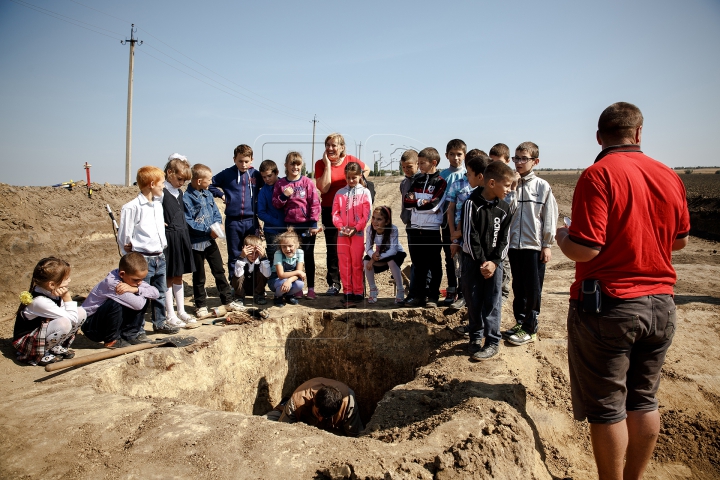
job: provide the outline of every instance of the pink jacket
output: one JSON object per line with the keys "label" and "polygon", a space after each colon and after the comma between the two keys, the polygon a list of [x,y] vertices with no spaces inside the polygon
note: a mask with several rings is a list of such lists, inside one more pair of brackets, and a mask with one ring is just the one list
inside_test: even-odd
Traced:
{"label": "pink jacket", "polygon": [[[320,201],[317,189],[314,181],[305,176],[301,176],[298,180],[290,181],[285,177],[277,181],[274,186],[272,202],[275,208],[284,210],[286,223],[296,224],[308,222],[314,222],[316,227],[320,214]],[[288,198],[282,191],[288,186],[293,187],[293,194]]]}
{"label": "pink jacket", "polygon": [[366,225],[370,217],[371,205],[371,195],[368,189],[359,184],[351,190],[347,185],[339,190],[335,195],[332,208],[333,220],[333,224],[339,229],[343,227],[354,227],[356,230],[356,235],[362,236]]}

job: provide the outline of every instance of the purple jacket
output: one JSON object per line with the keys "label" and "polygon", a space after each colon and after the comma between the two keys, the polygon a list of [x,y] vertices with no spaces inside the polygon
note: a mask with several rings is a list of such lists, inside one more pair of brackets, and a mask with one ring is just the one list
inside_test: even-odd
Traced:
{"label": "purple jacket", "polygon": [[[285,213],[285,222],[291,224],[297,224],[311,222],[316,226],[320,215],[320,201],[315,182],[306,176],[301,176],[298,180],[290,181],[285,177],[277,181],[274,186],[272,203],[275,208],[283,209]],[[293,192],[290,197],[286,196],[282,191],[288,186],[293,187]]]}
{"label": "purple jacket", "polygon": [[97,310],[106,300],[111,299],[122,305],[130,308],[134,310],[141,310],[146,303],[146,299],[155,299],[159,297],[159,293],[157,289],[142,281],[138,287],[138,294],[126,293],[118,295],[115,290],[116,286],[122,281],[119,275],[118,268],[108,273],[107,277],[93,288],[81,306],[86,312],[88,317],[94,314]]}

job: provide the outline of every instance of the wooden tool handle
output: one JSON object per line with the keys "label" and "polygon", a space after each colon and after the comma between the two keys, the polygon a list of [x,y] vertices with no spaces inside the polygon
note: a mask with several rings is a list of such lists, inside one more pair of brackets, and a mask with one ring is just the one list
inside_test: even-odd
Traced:
{"label": "wooden tool handle", "polygon": [[83,365],[137,351],[156,347],[162,344],[143,343],[141,344],[104,351],[96,353],[49,364],[45,366],[45,371],[48,372],[80,365]]}

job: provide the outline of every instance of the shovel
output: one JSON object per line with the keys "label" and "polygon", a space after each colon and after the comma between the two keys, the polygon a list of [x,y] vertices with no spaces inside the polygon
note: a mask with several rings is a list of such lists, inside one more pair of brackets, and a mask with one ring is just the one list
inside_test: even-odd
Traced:
{"label": "shovel", "polygon": [[156,341],[152,343],[146,343],[119,348],[62,361],[49,364],[45,366],[46,373],[61,369],[77,366],[84,365],[98,361],[142,350],[163,346],[183,347],[195,343],[197,339],[191,336],[171,336]]}

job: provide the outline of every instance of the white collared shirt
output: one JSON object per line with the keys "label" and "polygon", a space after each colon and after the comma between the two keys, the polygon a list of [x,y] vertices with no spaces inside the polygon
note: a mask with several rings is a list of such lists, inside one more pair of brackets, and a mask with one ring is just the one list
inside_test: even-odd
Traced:
{"label": "white collared shirt", "polygon": [[137,197],[122,207],[118,235],[118,242],[123,256],[127,253],[124,249],[125,244],[132,243],[132,251],[143,253],[155,253],[162,252],[167,245],[163,211],[161,197],[155,197],[151,203],[146,197],[140,193]]}

